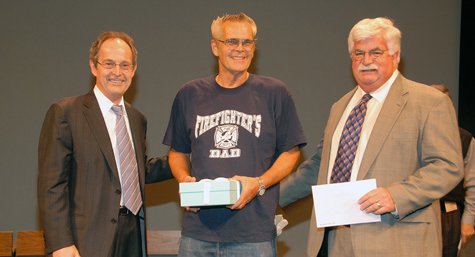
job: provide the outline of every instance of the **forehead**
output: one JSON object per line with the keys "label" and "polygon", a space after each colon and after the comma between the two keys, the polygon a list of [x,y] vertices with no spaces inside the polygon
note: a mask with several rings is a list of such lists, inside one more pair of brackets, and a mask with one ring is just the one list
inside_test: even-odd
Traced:
{"label": "forehead", "polygon": [[252,39],[253,35],[252,30],[252,28],[250,24],[246,22],[241,22],[229,21],[224,23],[223,22],[222,27],[224,38],[233,38],[248,39]]}
{"label": "forehead", "polygon": [[382,50],[387,49],[387,44],[384,38],[380,35],[379,35],[360,40],[355,42],[354,47],[355,50],[367,50],[378,49],[378,48]]}
{"label": "forehead", "polygon": [[107,57],[114,58],[112,57],[132,58],[132,51],[130,47],[126,42],[121,39],[117,38],[111,38],[104,41],[99,50],[99,55],[105,58]]}

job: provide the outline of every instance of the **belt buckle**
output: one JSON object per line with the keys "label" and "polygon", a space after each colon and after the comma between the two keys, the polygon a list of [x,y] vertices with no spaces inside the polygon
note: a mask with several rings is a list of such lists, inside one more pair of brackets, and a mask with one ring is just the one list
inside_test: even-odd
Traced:
{"label": "belt buckle", "polygon": [[127,207],[123,206],[121,206],[119,210],[119,214],[122,214],[127,215],[131,212],[130,211]]}

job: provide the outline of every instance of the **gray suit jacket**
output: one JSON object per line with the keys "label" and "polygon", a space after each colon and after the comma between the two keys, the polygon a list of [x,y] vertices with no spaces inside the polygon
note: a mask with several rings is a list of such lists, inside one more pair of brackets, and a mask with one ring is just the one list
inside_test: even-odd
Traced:
{"label": "gray suit jacket", "polygon": [[[82,257],[108,256],[113,242],[116,229],[121,193],[121,188],[113,152],[106,126],[97,101],[95,95],[91,92],[82,96],[66,98],[52,105],[46,115],[40,137],[38,151],[38,200],[40,220],[44,228],[46,243],[46,250],[48,254],[58,249],[75,244]],[[172,177],[166,158],[152,159],[146,164],[146,118],[138,111],[126,103],[127,112],[138,164],[140,186],[143,199],[145,181],[150,182],[155,182],[167,179]],[[145,231],[142,231],[142,238],[145,239]]]}
{"label": "gray suit jacket", "polygon": [[[441,256],[440,208],[437,200],[451,190],[463,177],[463,167],[460,142],[456,117],[451,101],[448,97],[429,87],[406,79],[400,74],[396,79],[390,90],[372,131],[359,170],[357,180],[376,178],[378,187],[387,187],[396,205],[399,217],[389,214],[381,215],[382,222],[352,225],[351,229],[352,243],[356,256],[360,257],[392,256],[397,257],[406,256]],[[324,134],[323,147],[317,184],[326,184],[327,180],[331,142],[333,133],[347,105],[356,89],[356,88],[344,96],[332,106]],[[307,256],[316,256],[323,240],[324,229],[317,228],[314,213],[312,213],[307,252]],[[296,190],[303,176],[312,177],[308,171],[303,172],[299,170],[282,183],[282,195],[293,194],[303,190]]]}

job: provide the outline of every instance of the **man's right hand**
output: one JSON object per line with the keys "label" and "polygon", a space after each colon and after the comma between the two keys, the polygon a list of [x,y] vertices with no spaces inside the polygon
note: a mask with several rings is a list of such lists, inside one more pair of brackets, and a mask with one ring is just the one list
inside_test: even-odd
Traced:
{"label": "man's right hand", "polygon": [[193,177],[189,175],[188,175],[184,177],[180,179],[179,178],[179,183],[195,182],[196,182],[196,177]]}
{"label": "man's right hand", "polygon": [[72,246],[65,247],[58,250],[54,251],[52,256],[55,257],[80,257],[80,255],[75,245],[70,245]]}

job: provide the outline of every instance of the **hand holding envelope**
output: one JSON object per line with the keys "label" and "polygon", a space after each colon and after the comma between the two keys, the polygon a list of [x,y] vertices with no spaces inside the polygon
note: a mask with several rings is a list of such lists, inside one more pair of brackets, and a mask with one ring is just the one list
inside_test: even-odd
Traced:
{"label": "hand holding envelope", "polygon": [[327,227],[362,223],[377,222],[381,222],[381,216],[366,212],[361,210],[358,201],[361,197],[371,190],[376,189],[376,180],[374,179],[351,182],[330,184],[322,185],[312,186],[312,191],[317,224],[317,227]]}
{"label": "hand holding envelope", "polygon": [[395,205],[393,200],[388,190],[385,188],[380,187],[372,190],[368,192],[364,195],[358,200],[358,204],[360,204],[360,209],[368,213],[372,213],[381,215],[382,214],[396,211]]}

